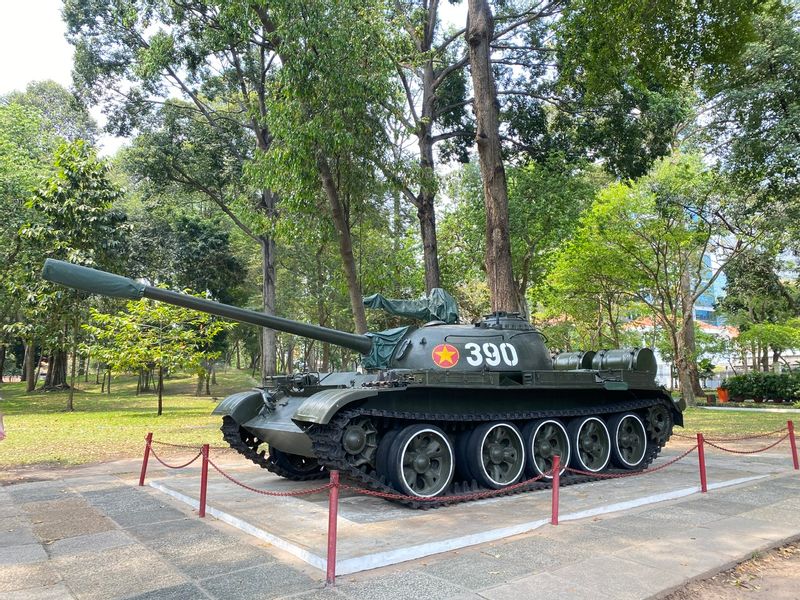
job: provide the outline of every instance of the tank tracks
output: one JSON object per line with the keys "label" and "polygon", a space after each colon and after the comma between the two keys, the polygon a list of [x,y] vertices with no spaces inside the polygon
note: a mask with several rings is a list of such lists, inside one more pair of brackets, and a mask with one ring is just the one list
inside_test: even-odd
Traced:
{"label": "tank tracks", "polygon": [[265,443],[245,430],[232,418],[226,415],[223,419],[222,431],[224,440],[235,450],[255,464],[280,476],[295,481],[306,481],[320,479],[327,476],[326,472],[322,470],[300,475],[294,471],[284,468],[279,464],[264,450],[258,450],[259,446]]}
{"label": "tank tracks", "polygon": [[[448,433],[454,432],[459,424],[464,422],[515,421],[543,418],[564,418],[608,414],[646,409],[661,404],[672,414],[667,400],[651,398],[627,401],[602,407],[585,409],[487,413],[450,415],[363,409],[357,408],[343,411],[335,416],[328,425],[314,425],[306,433],[311,437],[315,454],[326,459],[320,461],[330,470],[338,470],[344,475],[364,487],[377,492],[396,495],[398,491],[389,485],[385,479],[366,469],[353,466],[347,459],[347,455],[341,442],[347,424],[357,417],[368,416],[386,422],[390,421],[410,424],[414,422],[425,422],[439,425]],[[443,496],[437,496],[435,500],[418,501],[412,500],[392,500],[418,510],[451,505],[472,500],[460,496],[489,491],[474,481],[453,482]],[[637,471],[647,469],[671,436],[673,423],[660,443],[648,443],[646,455]],[[550,489],[551,483],[539,481],[526,486],[507,491],[497,490],[494,495],[500,496],[511,495],[533,490]],[[597,480],[591,476],[564,474],[560,479],[562,486]],[[630,470],[608,469],[603,473],[630,473]]]}

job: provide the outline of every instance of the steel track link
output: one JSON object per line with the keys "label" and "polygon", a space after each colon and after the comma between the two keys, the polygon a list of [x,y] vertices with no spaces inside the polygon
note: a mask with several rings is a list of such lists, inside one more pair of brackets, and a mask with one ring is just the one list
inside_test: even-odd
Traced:
{"label": "steel track link", "polygon": [[324,470],[306,475],[298,475],[281,467],[274,462],[265,451],[258,451],[258,446],[264,443],[253,436],[253,442],[247,442],[242,434],[243,429],[230,416],[224,416],[221,429],[224,439],[232,448],[257,465],[284,478],[296,481],[306,481],[320,479],[328,475]]}
{"label": "steel track link", "polygon": [[[370,416],[393,421],[411,421],[443,424],[446,430],[454,431],[452,425],[465,421],[478,422],[509,420],[526,420],[543,418],[587,416],[639,410],[661,404],[671,411],[668,401],[661,398],[626,401],[598,409],[549,410],[500,413],[484,413],[469,415],[447,415],[378,410],[352,409],[337,414],[328,425],[315,425],[305,433],[311,437],[315,454],[326,459],[319,461],[330,470],[338,470],[344,475],[371,490],[394,495],[400,493],[384,480],[367,471],[355,467],[348,462],[341,438],[347,424],[353,419],[360,416]],[[504,492],[500,490],[490,490],[479,485],[474,480],[470,482],[463,481],[451,483],[446,494],[434,500],[421,501],[392,499],[392,501],[417,509],[426,509],[452,505],[473,500],[459,496],[478,492],[491,491],[497,492],[492,497],[512,495],[534,490],[550,489],[551,483],[536,482],[524,487]],[[648,443],[648,449],[642,464],[632,471],[644,471],[657,456],[672,434],[672,425],[662,444]],[[565,474],[560,477],[560,485],[571,485],[598,480],[591,476]],[[633,470],[607,469],[603,473],[629,473]]]}

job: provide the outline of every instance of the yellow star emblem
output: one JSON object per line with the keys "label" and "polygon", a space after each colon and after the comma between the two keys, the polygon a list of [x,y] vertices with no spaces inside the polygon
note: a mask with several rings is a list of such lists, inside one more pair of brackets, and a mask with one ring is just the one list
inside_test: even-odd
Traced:
{"label": "yellow star emblem", "polygon": [[434,363],[441,368],[449,368],[455,366],[459,359],[459,352],[454,346],[447,344],[439,344],[433,349],[432,356]]}

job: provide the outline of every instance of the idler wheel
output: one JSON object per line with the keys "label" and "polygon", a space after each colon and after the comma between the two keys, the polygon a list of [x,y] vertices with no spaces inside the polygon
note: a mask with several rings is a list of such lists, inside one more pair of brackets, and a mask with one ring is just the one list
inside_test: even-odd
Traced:
{"label": "idler wheel", "polygon": [[525,447],[522,436],[519,430],[513,423],[506,422],[484,423],[477,427],[471,434],[467,443],[467,461],[469,470],[479,484],[494,489],[498,489],[512,484],[519,480],[525,467]]}
{"label": "idler wheel", "polygon": [[438,426],[423,424],[415,424],[402,429],[395,437],[388,452],[390,481],[397,490],[405,494],[424,498],[438,495],[445,491],[453,478],[455,461],[452,444],[447,436]]}
{"label": "idler wheel", "polygon": [[543,476],[547,479],[552,479],[552,474],[545,475],[553,469],[553,460],[557,454],[560,458],[560,470],[558,474],[562,474],[569,464],[571,456],[569,437],[566,429],[560,421],[555,419],[541,419],[528,423],[523,430],[523,437],[528,458],[526,464],[526,472],[530,477]]}
{"label": "idler wheel", "polygon": [[647,436],[644,424],[639,416],[634,413],[624,413],[613,416],[609,421],[608,425],[613,441],[611,451],[614,464],[624,469],[636,469],[644,460],[647,447]]}
{"label": "idler wheel", "polygon": [[573,449],[571,461],[571,467],[585,471],[596,472],[602,471],[609,463],[611,452],[611,441],[608,429],[603,421],[597,417],[577,418],[570,422],[567,428],[571,445]]}

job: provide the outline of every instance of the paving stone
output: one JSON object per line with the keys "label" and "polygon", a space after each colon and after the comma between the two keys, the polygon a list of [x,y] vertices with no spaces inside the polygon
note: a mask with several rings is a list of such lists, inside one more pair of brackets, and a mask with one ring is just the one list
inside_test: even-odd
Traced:
{"label": "paving stone", "polygon": [[155,510],[168,507],[168,504],[153,496],[139,488],[132,486],[123,486],[85,492],[82,495],[89,503],[105,512],[111,516],[136,511]]}
{"label": "paving stone", "polygon": [[506,542],[500,542],[486,552],[521,565],[526,569],[528,574],[534,573],[554,568],[554,565],[569,564],[594,554],[586,550],[585,539],[581,539],[578,543],[572,543],[544,535],[535,535],[522,537]]}
{"label": "paving stone", "polygon": [[20,506],[14,502],[12,498],[9,494],[0,491],[0,519],[17,516],[23,512]]}
{"label": "paving stone", "polygon": [[52,559],[51,562],[61,575],[76,597],[83,599],[107,600],[126,597],[134,593],[142,593],[186,583],[186,578],[157,556],[139,545],[107,550],[102,553],[102,560],[92,560],[84,554],[67,555]]}
{"label": "paving stone", "polygon": [[[561,579],[567,585],[579,579],[583,585],[617,600],[637,600],[649,596],[651,589],[660,589],[671,586],[681,581],[681,577],[673,572],[646,566],[618,556],[600,556],[580,562],[574,566],[558,569],[549,574]],[[592,582],[590,587],[583,582]]]}
{"label": "paving stone", "polygon": [[186,519],[186,514],[176,509],[167,506],[148,510],[132,510],[129,512],[119,512],[109,513],[109,516],[121,527],[126,528],[144,524],[163,522]]}
{"label": "paving stone", "polygon": [[43,541],[53,541],[69,537],[107,531],[115,528],[115,523],[89,505],[84,499],[78,496],[74,496],[58,500],[45,501],[26,504],[24,507],[32,524],[34,533]]}
{"label": "paving stone", "polygon": [[189,552],[171,556],[171,563],[182,572],[192,579],[204,579],[269,563],[275,563],[276,559],[266,552],[247,544],[200,552]]}
{"label": "paving stone", "polygon": [[7,492],[14,502],[21,504],[43,501],[62,499],[73,494],[69,491],[64,483],[59,481],[46,481],[44,482],[34,482],[9,485],[4,488]]}
{"label": "paving stone", "polygon": [[202,590],[192,583],[181,584],[181,585],[159,588],[143,594],[139,594],[126,597],[126,600],[195,600],[206,597]]}
{"label": "paving stone", "polygon": [[298,593],[316,588],[320,584],[303,573],[281,563],[274,563],[243,570],[217,577],[206,579],[198,583],[200,587],[215,598],[223,600],[251,600],[255,598],[266,600],[294,593]]}
{"label": "paving stone", "polygon": [[191,553],[197,553],[215,550],[220,551],[235,545],[244,543],[248,544],[251,538],[244,542],[241,537],[225,533],[198,519],[182,519],[160,523],[149,523],[130,527],[125,531],[149,547],[163,555],[168,557]]}
{"label": "paving stone", "polygon": [[81,535],[59,540],[45,546],[47,553],[52,557],[91,552],[92,553],[99,553],[110,549],[127,546],[136,543],[136,540],[123,531],[116,529],[85,535]]}
{"label": "paving stone", "polygon": [[36,587],[9,592],[0,592],[0,600],[70,600],[75,598],[70,591],[63,583],[57,584],[45,587]]}
{"label": "paving stone", "polygon": [[540,598],[550,600],[609,600],[612,596],[607,595],[596,589],[590,589],[572,580],[565,580],[548,573],[543,573],[516,580],[512,583],[485,590],[480,593],[481,596],[490,600],[507,600],[511,598]]}
{"label": "paving stone", "polygon": [[723,498],[733,501],[758,506],[769,504],[783,500],[786,496],[786,491],[778,488],[774,488],[769,485],[769,481],[745,487],[738,488],[731,490],[727,490]]}
{"label": "paving stone", "polygon": [[0,592],[7,592],[17,590],[23,590],[29,588],[50,586],[59,582],[61,578],[52,565],[46,562],[30,563],[31,564],[12,565],[4,566],[0,571]]}
{"label": "paving stone", "polygon": [[701,494],[700,497],[680,504],[680,514],[676,515],[676,519],[682,520],[679,516],[686,510],[696,510],[705,512],[709,512],[715,515],[726,516],[738,515],[753,509],[751,504],[739,502],[728,499],[717,498],[716,495]]}
{"label": "paving stone", "polygon": [[423,567],[420,571],[471,590],[478,590],[502,584],[514,578],[532,573],[534,569],[530,566],[511,558],[511,552],[506,556],[495,554],[491,548],[483,551],[464,551],[457,553],[452,553]]}
{"label": "paving stone", "polygon": [[371,578],[356,582],[337,583],[339,591],[349,598],[356,600],[376,600],[380,599],[403,600],[418,600],[422,598],[429,600],[443,600],[467,591],[462,587],[454,585],[431,575],[414,570],[408,570]]}
{"label": "paving stone", "polygon": [[289,596],[282,596],[287,600],[344,600],[348,597],[338,591],[336,587],[321,587],[320,589],[305,593],[297,594],[293,594]]}
{"label": "paving stone", "polygon": [[38,542],[33,544],[13,545],[6,545],[0,546],[0,565],[8,565],[32,563],[47,559],[47,555],[42,547]]}
{"label": "paving stone", "polygon": [[26,516],[18,516],[16,517],[9,517],[0,519],[0,547],[15,544],[39,543],[34,533],[31,525]]}

